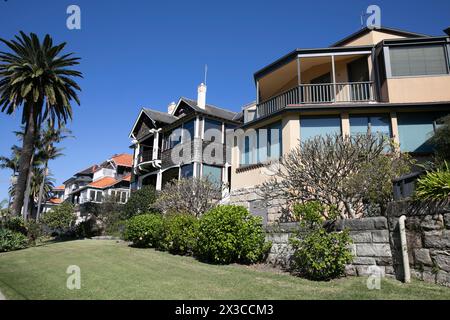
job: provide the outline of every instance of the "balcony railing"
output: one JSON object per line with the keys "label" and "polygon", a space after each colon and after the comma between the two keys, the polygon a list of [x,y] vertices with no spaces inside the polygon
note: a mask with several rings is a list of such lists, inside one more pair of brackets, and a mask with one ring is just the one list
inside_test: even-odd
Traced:
{"label": "balcony railing", "polygon": [[278,111],[284,108],[288,105],[299,104],[312,104],[335,103],[369,102],[374,100],[373,82],[348,82],[344,83],[309,84],[303,84],[297,87],[293,88],[259,104],[258,105],[258,117],[263,117]]}

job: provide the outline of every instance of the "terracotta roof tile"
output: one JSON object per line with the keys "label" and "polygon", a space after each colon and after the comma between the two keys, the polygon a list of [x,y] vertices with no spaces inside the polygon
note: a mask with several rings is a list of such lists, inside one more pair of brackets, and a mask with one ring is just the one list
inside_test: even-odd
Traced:
{"label": "terracotta roof tile", "polygon": [[61,185],[56,187],[52,188],[55,190],[64,190],[65,188],[65,186],[64,185]]}
{"label": "terracotta roof tile", "polygon": [[105,188],[109,187],[118,183],[119,181],[114,178],[110,177],[105,177],[94,181],[88,185],[89,187],[100,188],[102,189]]}
{"label": "terracotta roof tile", "polygon": [[56,198],[52,198],[47,201],[47,202],[51,204],[60,204],[64,201],[62,199]]}
{"label": "terracotta roof tile", "polygon": [[129,154],[120,154],[118,155],[114,155],[111,160],[117,165],[119,166],[132,167],[133,163],[133,155]]}
{"label": "terracotta roof tile", "polygon": [[130,182],[131,180],[131,174],[127,174],[129,175],[123,177],[122,180],[125,181]]}

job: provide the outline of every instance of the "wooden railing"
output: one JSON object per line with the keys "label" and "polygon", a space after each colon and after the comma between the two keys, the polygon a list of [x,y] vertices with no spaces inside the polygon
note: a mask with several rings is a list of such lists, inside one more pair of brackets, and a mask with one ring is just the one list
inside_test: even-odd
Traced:
{"label": "wooden railing", "polygon": [[344,83],[309,84],[304,84],[286,91],[258,104],[257,109],[257,117],[263,117],[272,114],[284,108],[288,105],[303,104],[315,104],[351,102],[368,102],[374,100],[373,82],[348,82]]}

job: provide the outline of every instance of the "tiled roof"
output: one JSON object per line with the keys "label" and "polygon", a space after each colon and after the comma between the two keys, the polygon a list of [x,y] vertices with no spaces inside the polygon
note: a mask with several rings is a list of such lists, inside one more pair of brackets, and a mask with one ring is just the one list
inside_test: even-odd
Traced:
{"label": "tiled roof", "polygon": [[154,121],[163,123],[170,124],[178,120],[178,118],[174,116],[167,113],[161,112],[159,111],[146,108],[143,108],[144,113],[151,119]]}
{"label": "tiled roof", "polygon": [[60,186],[55,187],[52,189],[59,191],[61,191],[65,189],[65,186],[64,185],[60,185]]}
{"label": "tiled roof", "polygon": [[130,182],[131,180],[131,174],[128,175],[123,177],[122,180],[123,181],[125,181]]}
{"label": "tiled roof", "polygon": [[215,116],[228,120],[234,121],[235,118],[237,114],[236,112],[230,111],[213,105],[207,104],[205,105],[205,109],[198,107],[197,102],[197,101],[183,97],[180,99],[185,102],[187,104],[192,108],[198,112]]}
{"label": "tiled roof", "polygon": [[117,165],[119,166],[132,167],[133,163],[133,155],[129,154],[120,154],[118,155],[114,155],[111,160]]}
{"label": "tiled roof", "polygon": [[76,173],[76,175],[85,175],[92,174],[100,167],[96,164],[93,165],[88,168],[83,170]]}
{"label": "tiled roof", "polygon": [[60,204],[64,201],[62,199],[56,198],[52,198],[47,201],[47,202],[51,204]]}
{"label": "tiled roof", "polygon": [[94,181],[88,185],[90,187],[103,189],[114,185],[118,183],[119,181],[114,178],[110,177],[105,177]]}

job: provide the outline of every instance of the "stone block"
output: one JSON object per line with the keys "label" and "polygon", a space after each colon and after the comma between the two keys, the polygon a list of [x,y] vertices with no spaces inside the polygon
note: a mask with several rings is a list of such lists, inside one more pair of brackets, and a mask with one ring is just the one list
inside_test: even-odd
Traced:
{"label": "stone block", "polygon": [[441,231],[432,231],[424,232],[424,244],[426,248],[446,249],[450,249],[450,230],[445,230]]}
{"label": "stone block", "polygon": [[395,270],[393,266],[385,266],[385,271],[386,275],[395,275]]}
{"label": "stone block", "polygon": [[376,261],[375,258],[371,257],[355,257],[352,263],[355,265],[376,265]]}
{"label": "stone block", "polygon": [[356,255],[357,257],[356,246],[355,244],[351,244],[347,247],[354,258]]}
{"label": "stone block", "polygon": [[377,265],[382,266],[392,266],[393,264],[393,260],[392,256],[388,256],[384,257],[377,257],[375,258],[376,262]]}
{"label": "stone block", "polygon": [[378,273],[383,277],[385,277],[386,271],[385,272],[385,267],[381,266],[368,266],[358,265],[360,266],[356,266],[356,269],[358,276],[366,276],[375,275]]}
{"label": "stone block", "polygon": [[337,230],[341,230],[348,229],[351,231],[363,231],[370,230],[387,229],[387,219],[384,217],[374,217],[370,218],[354,219],[349,219],[339,220],[336,224]]}
{"label": "stone block", "polygon": [[450,213],[446,213],[445,215],[444,213],[444,223],[446,227],[446,228],[450,229]]}
{"label": "stone block", "polygon": [[416,265],[429,266],[433,266],[433,264],[430,253],[429,249],[415,249],[414,252],[414,261]]}
{"label": "stone block", "polygon": [[433,283],[437,282],[436,281],[436,275],[435,273],[431,271],[426,270],[422,272],[422,280],[426,282]]}
{"label": "stone block", "polygon": [[372,239],[374,243],[389,243],[389,231],[387,230],[378,230],[372,232]]}
{"label": "stone block", "polygon": [[357,274],[356,267],[352,265],[346,265],[345,268],[345,275],[348,276],[357,276]]}
{"label": "stone block", "polygon": [[444,225],[443,220],[441,215],[437,215],[431,216],[433,215],[428,215],[424,217],[420,223],[420,226],[422,230],[427,231],[439,230],[444,228]]}
{"label": "stone block", "polygon": [[435,263],[436,266],[441,270],[448,272],[450,272],[450,253],[445,251],[437,251],[433,253],[433,259]]}
{"label": "stone block", "polygon": [[372,236],[371,232],[351,232],[350,235],[354,243],[371,243],[372,241]]}
{"label": "stone block", "polygon": [[356,255],[359,257],[390,257],[392,256],[391,251],[389,244],[356,244]]}
{"label": "stone block", "polygon": [[439,271],[436,276],[436,283],[440,285],[447,286],[445,287],[450,287],[450,273],[445,272],[443,271]]}

